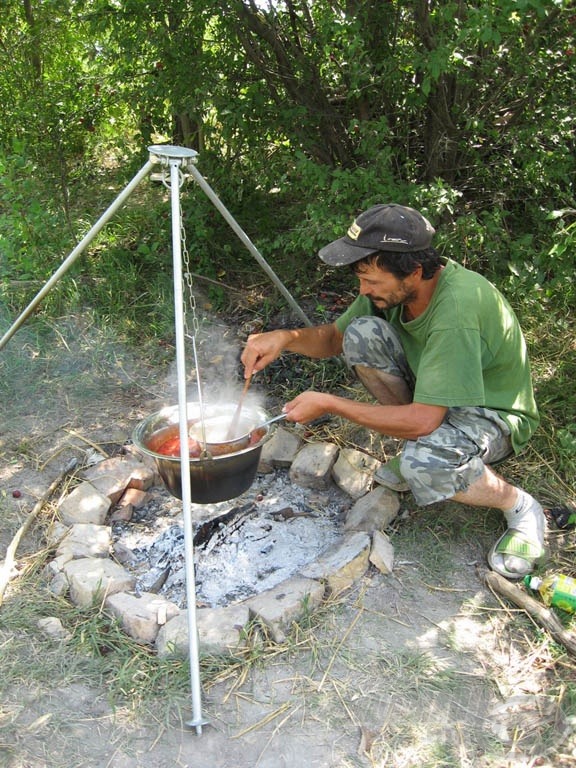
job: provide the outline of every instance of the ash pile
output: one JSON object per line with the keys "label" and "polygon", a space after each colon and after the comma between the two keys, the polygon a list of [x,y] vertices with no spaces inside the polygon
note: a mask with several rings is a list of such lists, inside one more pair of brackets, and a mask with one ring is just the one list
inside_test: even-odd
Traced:
{"label": "ash pile", "polygon": [[[212,607],[226,606],[272,588],[295,574],[305,565],[314,561],[340,538],[343,518],[351,503],[350,497],[336,486],[320,491],[293,485],[286,469],[277,469],[268,475],[261,476],[249,490],[234,500],[215,504],[192,504],[195,579],[197,604]],[[137,590],[160,593],[181,608],[186,608],[186,582],[184,532],[181,504],[162,488],[156,488],[148,504],[136,512],[130,523],[116,523],[113,530],[115,546],[131,552],[129,568],[137,577]]]}

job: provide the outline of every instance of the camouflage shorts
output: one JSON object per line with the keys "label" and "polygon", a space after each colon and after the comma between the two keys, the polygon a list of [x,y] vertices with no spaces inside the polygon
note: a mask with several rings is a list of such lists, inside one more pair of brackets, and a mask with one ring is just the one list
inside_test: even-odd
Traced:
{"label": "camouflage shorts", "polygon": [[[456,494],[467,490],[484,473],[484,465],[502,460],[512,453],[509,427],[496,411],[478,406],[449,408],[442,424],[429,435],[405,442],[400,456],[400,470],[419,505],[423,506],[451,498]],[[402,377],[413,391],[414,377],[408,365],[397,333],[386,321],[375,317],[363,317],[353,320],[345,331],[343,343],[344,356],[349,366],[362,365]]]}

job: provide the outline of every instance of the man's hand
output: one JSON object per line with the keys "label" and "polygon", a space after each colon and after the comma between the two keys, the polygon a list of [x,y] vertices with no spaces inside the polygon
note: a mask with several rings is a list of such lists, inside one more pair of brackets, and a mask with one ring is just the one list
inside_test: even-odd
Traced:
{"label": "man's hand", "polygon": [[250,335],[247,340],[246,345],[240,357],[245,369],[245,377],[247,378],[254,373],[260,371],[280,356],[290,341],[291,337],[289,331],[279,330]]}
{"label": "man's hand", "polygon": [[331,395],[311,390],[300,394],[291,401],[285,404],[283,411],[286,415],[286,420],[306,424],[324,415],[329,412],[329,405],[333,398]]}

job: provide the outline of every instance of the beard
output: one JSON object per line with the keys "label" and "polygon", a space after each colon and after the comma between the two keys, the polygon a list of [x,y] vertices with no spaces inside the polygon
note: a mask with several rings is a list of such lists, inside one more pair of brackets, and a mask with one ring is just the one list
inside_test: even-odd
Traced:
{"label": "beard", "polygon": [[391,292],[386,296],[382,296],[365,294],[377,311],[389,310],[395,307],[408,304],[416,299],[416,291],[405,285],[404,281],[399,284],[397,289]]}

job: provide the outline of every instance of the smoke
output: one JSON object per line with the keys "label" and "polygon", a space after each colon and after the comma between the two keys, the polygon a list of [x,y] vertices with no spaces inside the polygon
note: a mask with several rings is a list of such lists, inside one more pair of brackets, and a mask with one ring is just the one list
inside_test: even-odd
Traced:
{"label": "smoke", "polygon": [[[195,339],[187,336],[185,345],[186,389],[188,403],[201,400],[208,405],[228,404],[237,402],[242,392],[245,382],[242,365],[240,359],[242,344],[235,330],[219,322],[208,320],[204,320]],[[166,391],[164,397],[166,404],[176,404],[178,394],[178,362],[176,358],[171,364],[166,381]],[[266,398],[264,393],[259,392],[257,384],[251,386],[244,401],[248,407],[262,407]],[[196,349],[196,360],[194,354],[194,345]]]}

